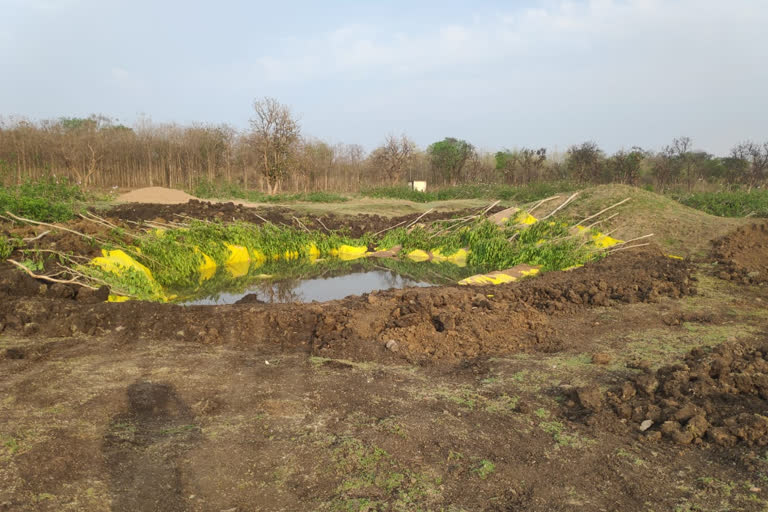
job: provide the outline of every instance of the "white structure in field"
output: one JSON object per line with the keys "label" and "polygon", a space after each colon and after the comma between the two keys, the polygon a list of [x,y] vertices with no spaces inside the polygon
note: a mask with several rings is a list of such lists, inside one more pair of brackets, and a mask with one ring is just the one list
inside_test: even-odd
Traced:
{"label": "white structure in field", "polygon": [[408,184],[411,189],[415,191],[422,192],[426,192],[427,185],[427,181],[410,181]]}

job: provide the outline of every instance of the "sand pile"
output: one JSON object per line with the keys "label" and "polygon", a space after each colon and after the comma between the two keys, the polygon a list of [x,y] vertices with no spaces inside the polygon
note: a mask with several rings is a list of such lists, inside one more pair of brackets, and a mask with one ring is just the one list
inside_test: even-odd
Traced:
{"label": "sand pile", "polygon": [[195,197],[183,191],[161,187],[149,187],[145,188],[137,189],[121,195],[116,200],[117,202],[128,203],[176,204],[182,204],[186,203],[191,199],[196,199]]}

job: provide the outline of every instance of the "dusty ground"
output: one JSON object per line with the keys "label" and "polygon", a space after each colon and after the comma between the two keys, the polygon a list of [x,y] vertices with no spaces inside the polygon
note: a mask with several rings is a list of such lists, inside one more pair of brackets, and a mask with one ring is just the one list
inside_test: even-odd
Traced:
{"label": "dusty ground", "polygon": [[[768,506],[768,445],[767,290],[760,277],[766,263],[753,249],[768,240],[765,228],[758,224],[720,240],[696,261],[671,259],[656,247],[624,252],[572,272],[549,274],[518,284],[476,289],[449,287],[384,292],[317,305],[242,305],[211,307],[102,303],[95,294],[77,294],[66,286],[46,287],[0,266],[0,448],[0,510],[231,511],[268,510],[636,510],[641,511],[765,510]],[[715,225],[699,229],[717,234],[728,229]]]}

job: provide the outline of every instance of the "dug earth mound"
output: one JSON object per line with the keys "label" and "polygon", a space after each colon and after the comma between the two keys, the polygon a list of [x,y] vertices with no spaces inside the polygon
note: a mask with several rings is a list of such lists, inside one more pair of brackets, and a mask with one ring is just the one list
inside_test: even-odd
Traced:
{"label": "dug earth mound", "polygon": [[718,276],[723,279],[741,282],[746,284],[755,283],[768,283],[768,223],[763,222],[749,224],[713,242],[713,256],[718,266]]}
{"label": "dug earth mound", "polygon": [[604,394],[594,387],[577,390],[574,397],[587,413],[586,421],[593,424],[600,420],[600,414],[613,413],[624,424],[644,439],[654,441],[664,439],[681,445],[710,443],[723,446],[733,446],[741,442],[751,447],[762,447],[768,445],[768,419],[765,415],[768,396],[768,344],[764,340],[751,343],[730,343],[717,346],[711,352],[698,348],[693,350],[678,364],[664,366],[655,372],[646,367],[636,376]]}
{"label": "dug earth mound", "polygon": [[48,337],[64,337],[80,334],[93,336],[112,335],[125,340],[171,337],[200,343],[253,344],[279,345],[283,350],[302,351],[319,356],[361,360],[450,361],[536,349],[548,351],[557,350],[552,341],[558,338],[549,324],[549,316],[574,314],[582,309],[657,301],[665,297],[678,298],[696,293],[695,282],[685,261],[669,258],[656,248],[623,252],[568,272],[552,272],[513,286],[490,286],[470,288],[455,286],[383,291],[321,304],[243,304],[224,306],[181,306],[140,302],[113,304],[89,300],[96,294],[75,291],[59,285],[43,285],[7,266],[0,274],[0,317],[6,330],[16,335],[40,335]]}

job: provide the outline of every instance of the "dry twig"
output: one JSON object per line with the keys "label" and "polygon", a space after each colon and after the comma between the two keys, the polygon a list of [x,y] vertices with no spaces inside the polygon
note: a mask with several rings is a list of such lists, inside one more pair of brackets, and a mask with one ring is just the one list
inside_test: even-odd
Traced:
{"label": "dry twig", "polygon": [[69,284],[73,284],[88,288],[94,290],[98,288],[86,284],[79,281],[75,278],[69,280],[65,280],[57,279],[44,275],[36,274],[24,265],[12,259],[8,259],[7,261],[12,264],[16,266],[24,271],[33,278],[45,281],[56,283]]}

